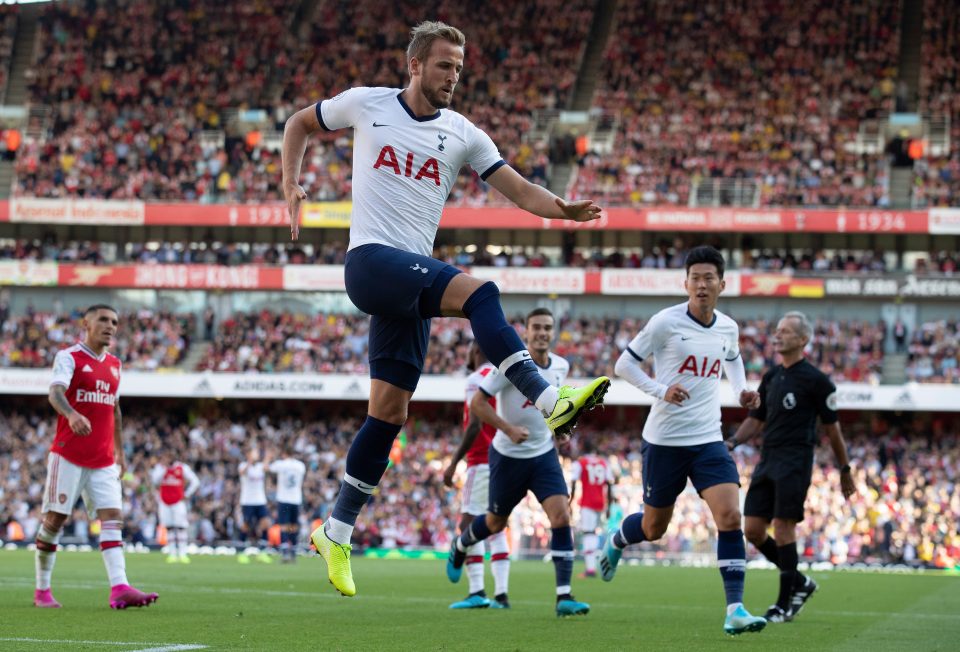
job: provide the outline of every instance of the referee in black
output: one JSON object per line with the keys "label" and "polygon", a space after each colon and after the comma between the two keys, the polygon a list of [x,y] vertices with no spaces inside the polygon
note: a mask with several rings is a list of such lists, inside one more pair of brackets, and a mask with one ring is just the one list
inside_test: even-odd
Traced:
{"label": "referee in black", "polygon": [[[816,440],[816,421],[819,417],[828,436],[840,470],[841,490],[847,500],[855,491],[845,443],[840,430],[836,408],[836,388],[830,378],[805,359],[803,352],[812,335],[811,323],[802,312],[787,312],[779,322],[772,342],[783,361],[765,374],[759,388],[761,402],[726,443],[730,450],[764,432],[761,458],[754,471],[744,505],[745,537],[768,559],[780,569],[780,589],[776,604],[770,607],[765,616],[768,622],[792,621],[817,588],[816,582],[798,572],[798,553],[796,543],[796,524],[804,519],[804,502],[811,480]],[[773,540],[767,535],[772,521]]]}

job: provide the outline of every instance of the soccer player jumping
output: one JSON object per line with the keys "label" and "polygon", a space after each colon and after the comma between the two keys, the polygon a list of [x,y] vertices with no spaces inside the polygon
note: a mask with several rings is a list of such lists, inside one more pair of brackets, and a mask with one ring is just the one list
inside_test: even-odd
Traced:
{"label": "soccer player jumping", "polygon": [[[731,635],[763,630],[767,620],[749,615],[742,603],[746,562],[739,501],[739,473],[722,439],[720,392],[721,375],[725,372],[742,407],[758,408],[760,395],[747,389],[745,373],[739,349],[738,323],[715,309],[724,285],[724,259],[717,250],[706,245],[692,249],[687,256],[685,286],[690,301],[657,312],[628,346],[615,365],[616,374],[657,399],[643,428],[642,475],[644,486],[644,510],[626,517],[618,531],[609,536],[599,563],[604,581],[612,580],[625,546],[661,538],[669,525],[677,496],[685,489],[688,477],[710,508],[718,529],[718,563],[726,595],[727,609],[724,630]],[[653,355],[657,378],[650,378],[639,363]]]}
{"label": "soccer player jumping", "polygon": [[332,516],[310,538],[328,565],[328,579],[342,595],[356,594],[350,563],[350,539],[358,514],[375,490],[387,466],[392,443],[406,419],[408,405],[420,377],[429,340],[430,318],[443,316],[469,318],[475,338],[490,361],[543,413],[552,432],[561,438],[569,435],[583,411],[601,404],[610,380],[602,376],[582,388],[553,387],[540,375],[518,335],[504,318],[497,286],[462,273],[457,268],[430,257],[443,206],[462,166],[467,163],[487,182],[520,207],[541,217],[582,222],[598,219],[601,209],[591,201],[567,202],[527,180],[505,163],[491,139],[462,115],[448,109],[463,68],[465,38],[462,32],[441,22],[424,22],[413,28],[407,54],[410,83],[406,89],[356,87],[297,112],[286,122],[282,153],[283,187],[289,210],[292,239],[298,238],[300,205],[308,196],[298,182],[308,136],[321,129],[354,128],[353,203],[345,276],[347,295],[359,309],[370,315],[369,356],[371,384],[368,414],[348,452],[345,474]]}
{"label": "soccer player jumping", "polygon": [[109,606],[115,609],[145,606],[159,599],[157,593],[145,593],[129,585],[126,576],[122,537],[122,496],[121,481],[125,468],[119,400],[121,361],[107,351],[116,333],[119,322],[117,312],[111,307],[98,304],[87,309],[82,322],[86,334],[84,340],[56,353],[48,400],[59,415],[55,437],[48,457],[47,476],[44,490],[43,517],[36,539],[36,586],[34,603],[37,607],[58,608],[62,605],[51,594],[51,578],[63,525],[81,495],[91,516],[95,513],[101,522],[100,547],[111,587]]}

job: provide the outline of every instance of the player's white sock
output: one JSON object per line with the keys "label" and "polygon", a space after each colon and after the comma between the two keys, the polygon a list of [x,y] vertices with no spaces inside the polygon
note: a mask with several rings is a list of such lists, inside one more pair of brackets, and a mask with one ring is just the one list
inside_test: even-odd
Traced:
{"label": "player's white sock", "polygon": [[326,535],[330,540],[342,545],[345,545],[350,543],[354,527],[348,524],[331,517],[326,521],[325,528]]}
{"label": "player's white sock", "polygon": [[493,575],[495,583],[495,595],[500,595],[508,593],[509,573],[510,563],[508,542],[505,530],[493,535],[487,539],[488,548],[491,554],[491,571]]}
{"label": "player's white sock", "polygon": [[180,557],[184,559],[187,555],[188,535],[187,529],[183,528],[177,528],[175,532],[175,536],[177,552]]}
{"label": "player's white sock", "polygon": [[484,589],[484,568],[483,564],[484,546],[484,542],[479,542],[467,548],[465,564],[469,583],[469,593],[476,593]]}
{"label": "player's white sock", "polygon": [[55,563],[57,545],[60,538],[60,532],[52,532],[42,523],[37,535],[37,542],[53,549],[43,550],[38,546],[35,555],[36,579],[36,589],[41,590],[50,589],[53,568]]}
{"label": "player's white sock", "polygon": [[125,571],[125,563],[122,540],[122,521],[103,521],[101,527],[100,542],[101,552],[111,587],[128,583]]}
{"label": "player's white sock", "polygon": [[596,570],[596,554],[598,546],[599,538],[595,533],[585,533],[582,538],[582,547],[585,565],[585,570],[589,573],[594,573]]}
{"label": "player's white sock", "polygon": [[549,416],[553,411],[558,400],[559,389],[551,385],[546,388],[535,401],[535,406],[542,412]]}

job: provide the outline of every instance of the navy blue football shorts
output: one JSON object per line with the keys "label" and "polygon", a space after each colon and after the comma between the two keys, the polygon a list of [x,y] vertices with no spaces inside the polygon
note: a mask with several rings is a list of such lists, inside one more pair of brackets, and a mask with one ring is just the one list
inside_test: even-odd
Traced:
{"label": "navy blue football shorts", "polygon": [[739,472],[725,445],[720,441],[691,446],[672,446],[658,445],[643,441],[641,449],[642,461],[642,478],[644,486],[644,503],[657,508],[672,507],[690,478],[698,494],[715,485],[727,483],[739,484]]}
{"label": "navy blue football shorts", "polygon": [[451,280],[461,270],[439,260],[380,244],[366,244],[346,252],[345,279],[347,294],[356,307],[371,316],[369,339],[370,378],[384,381],[409,391],[415,391],[424,363],[429,342],[430,318],[439,316],[442,296]]}
{"label": "navy blue football shorts", "polygon": [[489,466],[490,470],[489,489],[489,511],[500,516],[508,516],[529,490],[533,492],[538,501],[542,503],[548,498],[555,495],[569,496],[567,485],[557,452],[554,448],[534,458],[515,458],[504,455],[491,446],[489,450]]}
{"label": "navy blue football shorts", "polygon": [[280,502],[278,505],[278,517],[277,521],[279,525],[296,525],[299,521],[300,505]]}

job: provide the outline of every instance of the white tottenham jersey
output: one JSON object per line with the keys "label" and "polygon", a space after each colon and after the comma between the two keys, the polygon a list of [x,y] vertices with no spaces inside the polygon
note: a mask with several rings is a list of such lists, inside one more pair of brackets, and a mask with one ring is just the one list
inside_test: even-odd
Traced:
{"label": "white tottenham jersey", "polygon": [[267,502],[265,488],[265,470],[262,462],[248,463],[245,462],[240,464],[239,468],[240,478],[240,504],[244,506],[255,506],[266,505]]}
{"label": "white tottenham jersey", "polygon": [[277,474],[277,482],[276,501],[282,503],[300,505],[303,499],[302,490],[303,481],[306,471],[306,466],[302,461],[291,458],[285,458],[271,462],[269,467],[270,471]]}
{"label": "white tottenham jersey", "polygon": [[656,381],[669,387],[678,383],[689,392],[689,398],[678,406],[659,399],[655,402],[643,428],[643,438],[650,443],[674,446],[690,446],[722,440],[720,392],[720,384],[724,362],[735,360],[739,355],[739,330],[736,321],[715,310],[713,323],[708,326],[701,323],[689,313],[688,304],[684,303],[659,311],[627,347],[632,355],[641,360],[653,355]]}
{"label": "white tottenham jersey", "polygon": [[[513,458],[531,458],[545,453],[555,447],[552,434],[540,410],[513,386],[503,374],[495,369],[486,376],[479,388],[489,395],[497,397],[497,410],[499,415],[510,424],[528,428],[529,438],[521,444],[516,444],[503,432],[498,430],[491,445],[500,453]],[[569,371],[569,362],[560,356],[550,353],[547,367],[538,367],[540,373],[551,385],[559,387],[566,378]]]}
{"label": "white tottenham jersey", "polygon": [[327,131],[350,127],[354,128],[352,212],[349,249],[372,243],[379,243],[430,257],[444,204],[463,165],[468,163],[484,180],[505,163],[490,137],[457,112],[445,108],[430,116],[416,117],[400,97],[402,89],[360,87],[350,89],[317,104],[317,118]]}

